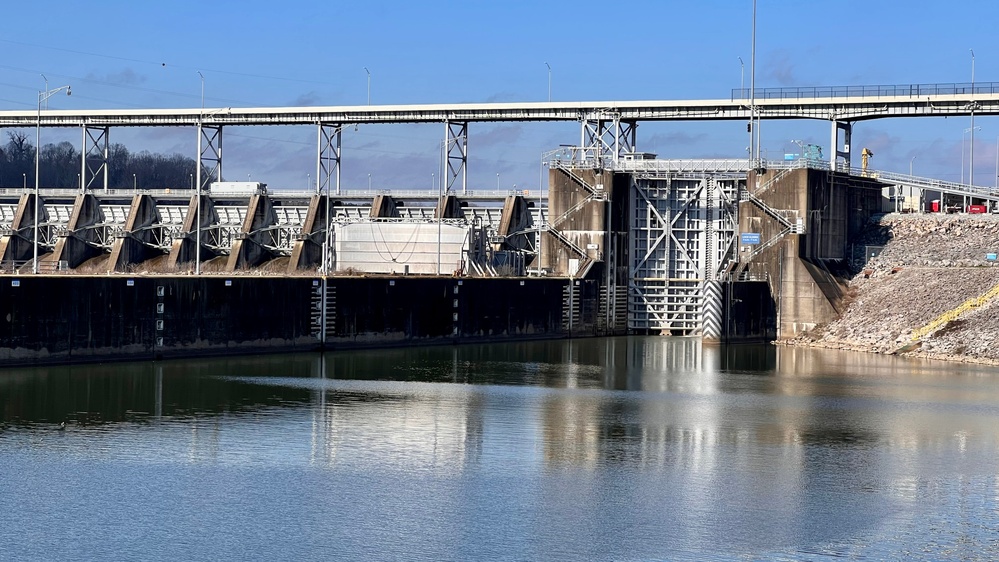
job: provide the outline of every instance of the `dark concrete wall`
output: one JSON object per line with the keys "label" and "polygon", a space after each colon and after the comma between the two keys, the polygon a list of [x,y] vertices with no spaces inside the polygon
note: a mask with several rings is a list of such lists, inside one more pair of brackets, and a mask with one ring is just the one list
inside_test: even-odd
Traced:
{"label": "dark concrete wall", "polygon": [[[322,279],[317,277],[179,276],[38,276],[0,276],[0,365],[59,363],[219,355],[319,349],[324,345],[316,311],[320,310]],[[328,319],[326,347],[330,349],[601,335],[596,322],[599,289],[593,281],[575,280],[574,308],[578,311],[571,329],[566,325],[568,279],[411,277],[328,277]]]}
{"label": "dark concrete wall", "polygon": [[563,279],[513,279],[479,278],[472,279],[416,277],[386,278],[329,278],[331,298],[335,299],[335,318],[331,319],[328,340],[334,347],[376,345],[388,342],[396,344],[443,343],[495,339],[561,337],[568,335],[562,328],[563,289],[568,281]]}
{"label": "dark concrete wall", "polygon": [[[845,295],[845,279],[841,275],[851,242],[873,213],[879,212],[882,185],[874,179],[821,170],[800,169],[789,172],[767,190],[757,195],[775,210],[795,210],[806,226],[806,234],[787,234],[781,241],[757,255],[748,266],[751,272],[770,277],[778,312],[777,333],[778,338],[788,338],[836,318]],[[751,202],[742,202],[740,206],[740,232],[761,232],[761,242],[765,243],[785,227]],[[758,177],[753,172],[750,177],[750,185],[765,185],[768,179],[782,172],[771,170]]]}
{"label": "dark concrete wall", "polygon": [[723,284],[723,293],[725,318],[723,324],[724,339],[728,342],[769,342],[776,338],[776,304],[765,281],[751,281],[747,282],[728,282]]}

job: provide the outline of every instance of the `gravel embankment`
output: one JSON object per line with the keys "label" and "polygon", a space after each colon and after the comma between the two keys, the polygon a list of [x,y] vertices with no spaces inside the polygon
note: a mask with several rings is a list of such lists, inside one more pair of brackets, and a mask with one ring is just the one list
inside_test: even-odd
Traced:
{"label": "gravel embankment", "polygon": [[986,260],[986,254],[999,252],[999,215],[906,215],[892,214],[885,216],[866,233],[864,243],[877,244],[888,238],[881,253],[864,264],[853,264],[860,270],[850,282],[848,307],[839,319],[782,344],[847,349],[879,353],[896,353],[961,361],[999,364],[999,299],[994,299],[978,309],[973,309],[917,342],[911,339],[912,332],[970,299],[984,294],[999,283],[999,264]]}

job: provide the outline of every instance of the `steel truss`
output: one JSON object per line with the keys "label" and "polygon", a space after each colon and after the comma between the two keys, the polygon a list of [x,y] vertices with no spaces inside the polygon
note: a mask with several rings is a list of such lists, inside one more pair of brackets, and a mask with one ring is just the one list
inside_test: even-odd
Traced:
{"label": "steel truss", "polygon": [[332,189],[336,195],[340,195],[341,191],[340,177],[341,171],[341,151],[342,125],[320,122],[317,127],[318,137],[316,194],[320,194],[325,191],[328,195]]}
{"label": "steel truss", "polygon": [[460,176],[461,193],[465,194],[467,190],[467,122],[459,122],[445,121],[445,150],[446,174],[445,193],[450,194]]}
{"label": "steel truss", "polygon": [[207,192],[212,181],[220,181],[222,177],[222,125],[209,125],[199,122],[198,127],[198,183],[201,193]]}
{"label": "steel truss", "polygon": [[108,158],[109,126],[100,127],[88,125],[83,125],[83,144],[80,188],[84,191],[95,188],[95,184],[99,175],[103,176],[101,187],[106,191],[108,187]]}
{"label": "steel truss", "polygon": [[601,111],[586,115],[581,118],[581,146],[584,151],[595,160],[599,162],[609,161],[616,163],[625,155],[636,152],[636,142],[637,122],[633,120],[622,120],[620,112],[612,111]]}
{"label": "steel truss", "polygon": [[736,251],[738,192],[743,179],[721,176],[684,177],[671,174],[654,175],[646,173],[632,176],[632,213],[630,217],[630,246],[632,261],[629,271],[629,329],[685,334],[699,333],[704,321],[704,282],[716,280]]}

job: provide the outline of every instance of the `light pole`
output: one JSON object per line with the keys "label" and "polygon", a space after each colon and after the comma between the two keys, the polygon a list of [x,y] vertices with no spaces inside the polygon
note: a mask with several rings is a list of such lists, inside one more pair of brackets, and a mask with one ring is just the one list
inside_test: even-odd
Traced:
{"label": "light pole", "polygon": [[[973,136],[974,129],[980,129],[980,127],[970,127],[964,129],[962,135],[962,153],[961,176],[961,183],[964,184],[964,180],[965,176],[964,174],[965,170],[964,166],[965,160],[965,151],[966,143],[965,138],[970,132]],[[969,179],[969,185],[971,182]]]}
{"label": "light pole", "polygon": [[205,105],[204,101],[204,97],[205,81],[203,74],[199,71],[197,71],[198,76],[199,75],[201,82],[201,109],[203,110]]}
{"label": "light pole", "polygon": [[203,74],[199,71],[197,72],[201,80],[201,111],[199,115],[198,126],[198,134],[197,149],[198,157],[196,163],[196,173],[197,177],[196,188],[196,237],[195,260],[195,274],[200,276],[201,270],[201,209],[202,165],[201,161],[202,157],[202,138],[203,136],[202,125],[204,113],[204,86],[205,82]]}
{"label": "light pole", "polygon": [[133,192],[136,193],[137,193],[137,181],[136,174],[133,173]]}
{"label": "light pole", "polygon": [[368,191],[370,194],[371,188],[371,174],[369,173],[367,174],[368,186]]}
{"label": "light pole", "polygon": [[548,62],[544,62],[548,70],[548,102],[551,102],[551,75],[552,71],[551,67]]}
{"label": "light pole", "polygon": [[[751,66],[750,107],[750,123],[748,129],[750,140],[750,168],[754,167],[754,163],[758,158],[758,143],[754,141],[753,129],[756,127],[758,136],[759,123],[756,117],[755,96],[755,72],[756,50],[756,29],[757,7],[757,1],[753,0],[752,31]],[[834,152],[837,148],[833,147]]]}
{"label": "light pole", "polygon": [[971,70],[971,102],[970,119],[971,123],[970,130],[970,143],[969,166],[969,185],[974,185],[973,175],[974,169],[974,129],[975,131],[974,118],[975,101],[974,99],[975,89],[974,85],[975,79],[975,57],[973,49],[969,49],[972,61]]}
{"label": "light pole", "polygon": [[40,174],[40,127],[41,107],[43,102],[47,102],[48,98],[64,89],[68,95],[71,95],[71,86],[68,85],[50,90],[46,87],[45,92],[38,92],[38,98],[36,128],[35,169],[34,210],[34,233],[33,256],[33,265],[32,270],[33,274],[38,274],[39,270],[38,265],[39,233],[40,183],[39,172]]}
{"label": "light pole", "polygon": [[496,175],[496,189],[498,193],[500,189],[500,173],[497,172]]}
{"label": "light pole", "polygon": [[26,173],[24,173],[22,174],[23,178],[23,189],[26,190]]}
{"label": "light pole", "polygon": [[370,94],[371,78],[371,74],[367,67],[363,67],[367,75],[367,105],[370,105]]}
{"label": "light pole", "polygon": [[739,55],[738,59],[740,63],[740,96],[744,95],[744,64],[743,59]]}
{"label": "light pole", "polygon": [[542,157],[539,180],[538,195],[538,219],[539,221],[537,226],[538,230],[537,247],[537,272],[539,277],[543,276],[542,261],[542,248],[544,220],[542,205],[543,201],[542,190],[544,183],[544,169],[550,164]]}

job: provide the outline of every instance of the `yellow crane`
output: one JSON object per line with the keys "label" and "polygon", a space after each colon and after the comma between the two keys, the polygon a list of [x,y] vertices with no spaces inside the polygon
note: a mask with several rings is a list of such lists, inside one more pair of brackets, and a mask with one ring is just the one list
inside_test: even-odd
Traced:
{"label": "yellow crane", "polygon": [[862,169],[863,175],[867,176],[866,175],[870,158],[874,156],[874,153],[866,147],[862,149],[861,158],[862,156]]}

